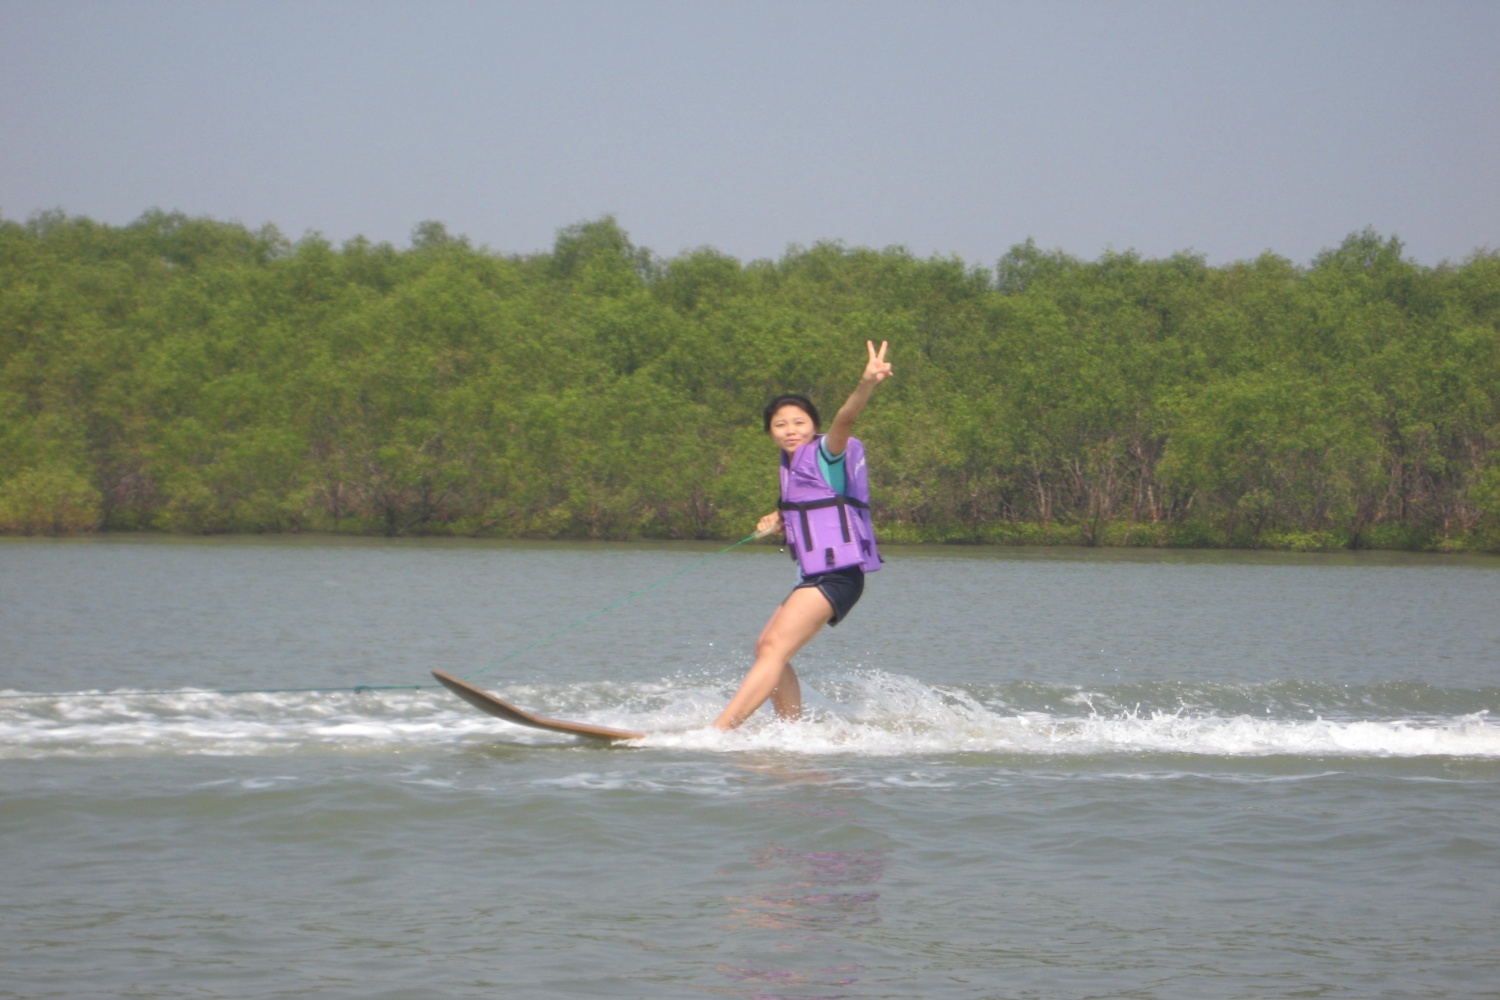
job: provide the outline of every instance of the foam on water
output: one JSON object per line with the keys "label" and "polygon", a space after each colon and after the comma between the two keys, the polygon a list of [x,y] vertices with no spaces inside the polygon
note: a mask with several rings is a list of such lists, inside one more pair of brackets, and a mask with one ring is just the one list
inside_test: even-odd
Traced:
{"label": "foam on water", "polygon": [[907,677],[873,672],[846,675],[832,685],[841,695],[836,705],[813,692],[807,721],[790,725],[760,718],[728,738],[700,730],[652,735],[647,744],[713,749],[750,746],[806,753],[850,753],[878,755],[996,752],[1025,755],[1169,753],[1219,756],[1324,755],[1411,757],[1428,756],[1500,757],[1500,731],[1484,709],[1456,716],[1346,717],[1228,714],[1209,704],[1186,708],[1098,708],[1099,697],[1058,690],[1049,709],[1008,709],[966,691],[927,686]]}
{"label": "foam on water", "polygon": [[353,694],[340,692],[244,693],[240,694],[120,692],[21,697],[10,691],[0,705],[0,757],[19,757],[160,754],[257,755],[294,752],[315,746],[357,748],[415,741],[426,742],[484,728],[482,721],[463,716],[427,692]]}
{"label": "foam on water", "polygon": [[[733,678],[700,676],[637,684],[528,685],[497,690],[542,714],[649,732],[647,739],[626,746],[712,752],[777,751],[797,754],[889,756],[983,752],[1030,756],[1148,754],[1248,756],[1500,757],[1500,730],[1488,713],[1497,693],[1406,688],[1402,692],[1339,689],[1287,682],[1261,686],[1154,686],[1095,691],[1023,684],[972,690],[927,685],[907,676],[852,669],[805,682],[806,720],[795,724],[780,723],[764,712],[734,734],[721,734],[707,727],[734,685]],[[568,737],[515,727],[474,711],[439,690],[358,692],[171,693],[122,691],[96,694],[33,695],[10,691],[0,701],[0,758],[147,755],[274,755],[315,749],[368,753],[401,746],[501,741],[545,746],[571,742]],[[1433,713],[1435,705],[1468,710]]]}

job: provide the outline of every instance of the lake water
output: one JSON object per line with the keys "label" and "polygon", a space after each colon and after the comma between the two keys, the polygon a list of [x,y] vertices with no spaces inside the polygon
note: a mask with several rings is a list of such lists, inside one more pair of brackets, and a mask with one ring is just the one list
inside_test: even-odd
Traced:
{"label": "lake water", "polygon": [[[755,634],[791,582],[792,564],[773,549],[304,539],[0,541],[0,997],[1011,998],[1500,997],[1500,560],[1364,554],[1302,555],[895,548],[847,623],[821,634],[798,660],[811,719],[788,726],[761,715],[734,735],[705,729],[741,679]],[[644,741],[610,746],[516,728],[477,712],[430,682],[436,666],[546,714],[653,733]],[[568,625],[641,590],[639,597],[570,629]]]}

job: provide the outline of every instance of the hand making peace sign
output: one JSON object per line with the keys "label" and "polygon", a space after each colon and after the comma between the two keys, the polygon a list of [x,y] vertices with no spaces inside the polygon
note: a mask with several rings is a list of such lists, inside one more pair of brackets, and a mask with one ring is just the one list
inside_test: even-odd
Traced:
{"label": "hand making peace sign", "polygon": [[872,341],[867,341],[867,347],[869,354],[869,360],[862,376],[863,380],[873,380],[876,384],[893,375],[893,366],[884,360],[888,347],[888,342],[882,340],[878,354]]}

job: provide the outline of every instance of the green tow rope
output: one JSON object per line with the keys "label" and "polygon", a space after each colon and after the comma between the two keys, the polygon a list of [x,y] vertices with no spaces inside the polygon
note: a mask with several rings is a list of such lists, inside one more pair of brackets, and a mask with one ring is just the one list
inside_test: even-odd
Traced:
{"label": "green tow rope", "polygon": [[[0,694],[0,699],[31,699],[53,697],[131,697],[197,694],[232,695],[267,693],[312,693],[351,690],[356,694],[393,690],[419,690],[438,686],[430,685],[357,685],[351,688],[206,689],[192,689],[169,691],[145,691],[122,693],[96,692],[56,692],[44,694]],[[674,579],[707,562],[742,545],[765,536],[770,531],[757,531],[728,546],[700,559],[677,571],[521,648],[514,651],[471,675],[477,676],[559,636]]]}
{"label": "green tow rope", "polygon": [[770,531],[758,531],[695,562],[672,574],[624,597],[568,625],[508,654],[499,660],[475,672],[472,676],[477,676],[559,636],[674,579],[707,562],[742,545],[765,536]]}

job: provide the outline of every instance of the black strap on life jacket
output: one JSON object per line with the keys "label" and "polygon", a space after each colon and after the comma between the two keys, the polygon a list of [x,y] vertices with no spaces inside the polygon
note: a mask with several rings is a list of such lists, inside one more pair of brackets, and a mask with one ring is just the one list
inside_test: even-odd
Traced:
{"label": "black strap on life jacket", "polygon": [[852,540],[847,511],[847,507],[851,506],[868,511],[869,505],[855,498],[844,495],[837,495],[832,497],[810,501],[796,502],[781,500],[777,507],[782,511],[796,511],[800,514],[801,532],[805,551],[811,551],[812,545],[808,511],[838,506],[843,541],[847,543]]}

